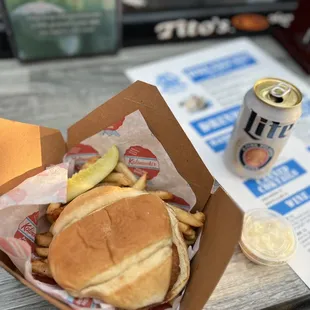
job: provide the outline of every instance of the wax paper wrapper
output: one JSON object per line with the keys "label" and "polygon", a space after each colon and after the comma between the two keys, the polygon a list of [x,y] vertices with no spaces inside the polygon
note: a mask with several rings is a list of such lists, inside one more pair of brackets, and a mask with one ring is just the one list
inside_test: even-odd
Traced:
{"label": "wax paper wrapper", "polygon": [[[92,298],[74,298],[62,289],[52,280],[33,275],[31,271],[31,259],[38,258],[35,253],[35,237],[36,233],[48,231],[49,227],[44,215],[48,204],[52,202],[66,202],[67,178],[73,173],[78,171],[88,158],[97,155],[103,155],[112,145],[116,145],[120,152],[120,157],[137,177],[146,172],[148,173],[148,181],[147,188],[152,189],[160,189],[167,190],[174,194],[174,198],[169,202],[189,211],[196,201],[195,196],[187,182],[180,176],[162,145],[151,132],[140,112],[136,111],[105,130],[87,139],[69,151],[64,157],[64,163],[50,167],[37,175],[26,180],[11,191],[0,197],[0,215],[1,219],[0,234],[0,249],[6,253],[25,278],[34,285],[50,295],[64,302],[74,309],[85,309],[98,308],[108,310],[115,310],[115,308]],[[184,291],[174,300],[173,305],[166,304],[153,308],[157,310],[178,309]],[[194,256],[199,247],[200,235],[194,246],[188,249],[190,259]]]}

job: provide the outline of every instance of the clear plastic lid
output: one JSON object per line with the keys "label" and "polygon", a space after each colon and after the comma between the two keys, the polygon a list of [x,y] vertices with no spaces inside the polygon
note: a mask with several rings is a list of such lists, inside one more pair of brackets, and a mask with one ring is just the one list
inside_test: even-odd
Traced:
{"label": "clear plastic lid", "polygon": [[243,251],[245,251],[253,257],[260,263],[267,265],[269,264],[273,265],[278,263],[280,264],[285,262],[293,255],[296,250],[296,244],[297,246],[296,237],[292,225],[281,215],[271,210],[265,209],[255,209],[245,214],[244,219],[243,228],[240,245]]}

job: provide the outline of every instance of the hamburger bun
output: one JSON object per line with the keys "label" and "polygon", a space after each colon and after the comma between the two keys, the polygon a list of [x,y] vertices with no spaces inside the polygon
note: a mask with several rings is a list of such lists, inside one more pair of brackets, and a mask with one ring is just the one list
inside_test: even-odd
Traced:
{"label": "hamburger bun", "polygon": [[141,191],[135,190],[131,188],[122,188],[115,186],[101,186],[93,189],[81,195],[76,198],[66,206],[53,226],[50,232],[55,236],[68,226],[88,215],[91,213],[101,209],[123,198],[127,198],[142,195],[147,193]]}
{"label": "hamburger bun", "polygon": [[93,297],[101,300],[116,307],[127,309],[137,309],[166,302],[177,296],[184,287],[189,277],[189,260],[187,252],[187,247],[178,228],[178,222],[172,209],[156,196],[130,188],[122,188],[111,186],[107,186],[94,189],[78,197],[67,205],[54,225],[53,230],[54,237],[49,249],[49,266],[54,279],[63,288],[74,297]]}

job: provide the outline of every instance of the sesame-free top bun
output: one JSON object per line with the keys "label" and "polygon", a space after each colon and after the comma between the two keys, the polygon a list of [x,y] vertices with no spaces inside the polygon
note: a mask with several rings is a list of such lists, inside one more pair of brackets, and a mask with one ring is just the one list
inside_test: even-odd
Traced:
{"label": "sesame-free top bun", "polygon": [[51,228],[51,232],[54,236],[61,232],[63,229],[86,216],[91,213],[99,210],[123,198],[129,197],[133,197],[145,194],[145,192],[140,191],[130,188],[122,188],[115,186],[100,186],[89,191],[79,196],[69,203],[64,209],[55,223]]}
{"label": "sesame-free top bun", "polygon": [[[56,226],[56,234],[49,248],[49,264],[53,277],[58,284],[73,296],[78,297],[94,297],[114,306],[125,309],[137,309],[151,305],[159,304],[171,299],[178,295],[185,285],[189,276],[189,263],[186,246],[178,227],[177,221],[173,212],[161,199],[153,195],[131,189],[126,189],[127,197],[121,196],[125,189],[114,187],[106,187],[106,189],[97,188],[87,193],[88,199],[82,195],[71,202],[65,209],[71,205],[71,210],[63,220],[62,228]],[[120,195],[118,200],[108,204],[105,198],[111,202],[113,195]],[[83,208],[94,211],[84,212]],[[80,198],[80,203],[75,202]],[[97,207],[93,208],[96,203]]]}

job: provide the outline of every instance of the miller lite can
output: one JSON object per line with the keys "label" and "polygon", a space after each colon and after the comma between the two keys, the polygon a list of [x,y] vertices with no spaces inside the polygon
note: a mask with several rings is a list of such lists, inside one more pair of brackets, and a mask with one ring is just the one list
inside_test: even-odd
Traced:
{"label": "miller lite can", "polygon": [[268,174],[288,140],[293,130],[295,123],[300,117],[302,112],[301,108],[302,94],[295,86],[286,81],[275,78],[265,78],[257,81],[254,86],[247,92],[231,137],[224,154],[224,160],[227,167],[239,176],[249,178],[261,178]]}

